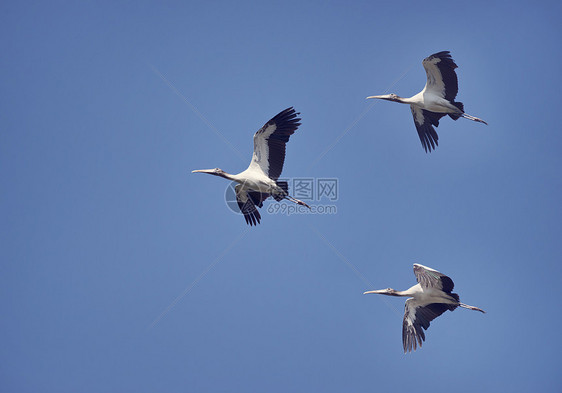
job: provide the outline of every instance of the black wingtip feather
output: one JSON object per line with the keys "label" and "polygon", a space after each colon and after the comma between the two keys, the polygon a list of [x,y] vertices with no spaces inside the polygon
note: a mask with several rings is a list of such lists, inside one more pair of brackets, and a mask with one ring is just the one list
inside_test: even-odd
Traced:
{"label": "black wingtip feather", "polygon": [[435,149],[438,145],[438,135],[434,129],[430,124],[426,123],[418,128],[418,134],[423,147],[426,153],[431,153],[431,151]]}
{"label": "black wingtip feather", "polygon": [[445,62],[445,63],[450,66],[454,68],[452,69],[458,68],[458,67],[452,58],[450,51],[443,51],[432,54],[425,59],[426,60],[430,60],[435,58],[439,58],[440,60]]}
{"label": "black wingtip feather", "polygon": [[441,280],[442,290],[447,293],[450,293],[454,288],[454,283],[450,277],[442,275],[440,279]]}
{"label": "black wingtip feather", "polygon": [[254,202],[259,202],[259,205],[262,205],[262,199],[259,198],[263,196],[265,200],[269,195],[267,194],[261,194],[257,192],[249,192],[247,201],[243,203],[237,198],[238,205],[240,210],[244,216],[246,223],[251,226],[255,226],[260,223],[261,216]]}
{"label": "black wingtip feather", "polygon": [[256,208],[256,210],[252,212],[244,213],[244,216],[247,224],[251,226],[256,226],[260,223],[261,217],[261,216],[258,210]]}
{"label": "black wingtip feather", "polygon": [[437,113],[425,110],[422,110],[423,116],[423,122],[420,126],[416,120],[416,116],[414,113],[414,123],[416,127],[420,141],[426,153],[429,153],[437,147],[439,138],[437,133],[433,126],[437,127],[439,124],[439,120],[446,114]]}

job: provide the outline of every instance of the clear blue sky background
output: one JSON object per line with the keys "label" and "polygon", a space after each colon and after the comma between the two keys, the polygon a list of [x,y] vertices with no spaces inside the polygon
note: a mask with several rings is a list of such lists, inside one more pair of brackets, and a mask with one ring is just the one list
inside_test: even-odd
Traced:
{"label": "clear blue sky background", "polygon": [[[560,120],[562,9],[561,2],[281,2],[167,2],[3,2],[0,6],[0,319],[0,392],[293,392],[450,391],[559,392],[562,387],[560,372],[560,333],[562,138]],[[275,114],[292,105],[302,114],[302,125],[288,144],[284,177],[339,178],[337,215],[271,215],[262,209],[262,224],[251,229],[223,203],[226,180],[190,173],[194,169],[218,167],[235,174],[249,164],[253,133]],[[432,155],[422,151],[408,106],[364,100],[365,96],[390,92],[409,97],[424,87],[423,57],[448,49],[459,66],[459,96],[468,113],[487,119],[489,126],[444,117],[439,128],[440,145]],[[416,261],[451,275],[462,300],[488,310],[486,315],[461,309],[437,319],[428,331],[424,348],[404,356],[401,341],[403,299],[361,295],[364,290],[391,287],[404,290],[415,283],[411,265]]]}

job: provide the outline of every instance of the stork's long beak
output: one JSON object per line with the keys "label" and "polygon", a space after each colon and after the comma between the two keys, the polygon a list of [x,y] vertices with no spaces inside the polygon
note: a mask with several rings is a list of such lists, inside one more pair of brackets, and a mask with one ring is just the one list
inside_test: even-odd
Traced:
{"label": "stork's long beak", "polygon": [[390,100],[390,96],[388,95],[377,95],[373,96],[370,96],[365,99],[381,99]]}
{"label": "stork's long beak", "polygon": [[373,290],[371,291],[367,291],[362,294],[384,294],[388,292],[385,290]]}
{"label": "stork's long beak", "polygon": [[215,170],[211,169],[203,169],[199,170],[193,170],[192,173],[211,173]]}

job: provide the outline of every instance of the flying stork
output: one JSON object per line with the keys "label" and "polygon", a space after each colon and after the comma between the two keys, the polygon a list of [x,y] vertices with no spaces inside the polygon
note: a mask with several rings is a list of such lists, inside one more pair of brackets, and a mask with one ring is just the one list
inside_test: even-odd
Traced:
{"label": "flying stork", "polygon": [[454,121],[461,117],[488,125],[484,120],[465,113],[463,103],[454,101],[458,91],[458,80],[455,70],[457,66],[451,56],[449,51],[442,51],[425,58],[422,63],[427,75],[427,81],[423,90],[410,98],[403,98],[393,94],[370,96],[366,99],[377,98],[406,104],[410,104],[416,128],[423,147],[427,153],[438,146],[438,136],[433,126],[438,127],[440,118],[449,115]]}
{"label": "flying stork", "polygon": [[254,150],[250,165],[245,171],[235,175],[229,174],[218,168],[191,171],[195,173],[205,173],[225,178],[238,183],[235,188],[236,198],[240,210],[244,215],[247,224],[251,226],[260,223],[261,216],[256,206],[262,208],[264,200],[271,196],[277,201],[286,199],[303,206],[311,208],[305,203],[288,195],[288,182],[277,180],[281,174],[285,157],[286,144],[300,125],[300,119],[292,106],[282,111],[270,120],[254,134]]}
{"label": "flying stork", "polygon": [[472,306],[460,303],[458,294],[450,292],[454,289],[454,284],[451,278],[431,268],[415,263],[413,269],[418,283],[405,291],[399,291],[389,288],[381,290],[376,290],[364,292],[364,294],[380,294],[392,296],[398,296],[409,297],[405,303],[405,309],[402,332],[403,347],[405,353],[417,350],[417,346],[421,347],[425,337],[424,329],[426,330],[430,327],[430,322],[448,310],[453,311],[459,306],[465,308],[486,313],[482,309]]}

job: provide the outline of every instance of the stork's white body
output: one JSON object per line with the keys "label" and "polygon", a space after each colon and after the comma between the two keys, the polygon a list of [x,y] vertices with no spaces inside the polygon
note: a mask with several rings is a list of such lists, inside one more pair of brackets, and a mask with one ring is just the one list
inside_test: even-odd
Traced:
{"label": "stork's white body", "polygon": [[276,191],[281,192],[282,190],[278,187],[276,182],[268,177],[258,168],[250,166],[248,169],[238,174],[229,176],[229,179],[239,183],[241,187],[239,189],[241,193],[249,190],[272,194]]}
{"label": "stork's white body", "polygon": [[459,303],[456,300],[441,290],[432,287],[424,288],[419,283],[415,285],[404,291],[399,291],[401,296],[411,297],[416,303],[420,305],[424,305],[434,303],[457,304]]}
{"label": "stork's white body", "polygon": [[427,90],[427,85],[422,91],[415,95],[409,98],[402,98],[402,102],[408,104],[412,105],[421,109],[424,109],[432,112],[449,114],[450,113],[461,113],[458,108],[453,105],[447,100],[445,100],[442,96],[437,94],[432,90]]}

